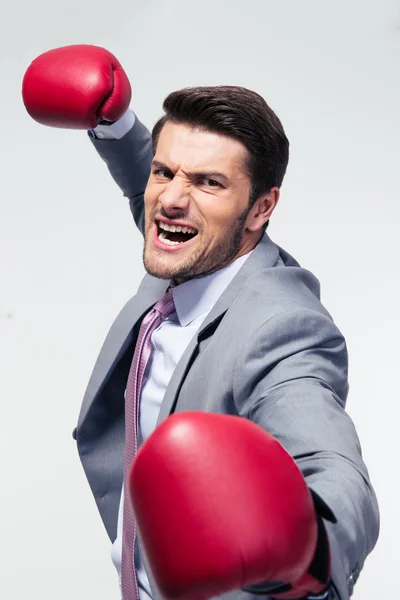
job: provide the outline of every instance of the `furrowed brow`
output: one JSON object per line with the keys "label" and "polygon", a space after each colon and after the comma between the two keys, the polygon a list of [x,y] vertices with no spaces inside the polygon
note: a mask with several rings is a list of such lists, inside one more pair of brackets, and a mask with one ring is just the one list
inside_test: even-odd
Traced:
{"label": "furrowed brow", "polygon": [[[230,185],[230,181],[227,176],[220,172],[214,171],[198,171],[188,172],[184,171],[186,177],[192,180],[201,178],[214,179],[218,180],[226,186]],[[152,166],[159,169],[164,169],[172,172],[172,169],[167,165],[157,160],[153,159]]]}
{"label": "furrowed brow", "polygon": [[152,166],[157,168],[161,168],[171,170],[167,165],[159,161],[155,160],[152,161]]}

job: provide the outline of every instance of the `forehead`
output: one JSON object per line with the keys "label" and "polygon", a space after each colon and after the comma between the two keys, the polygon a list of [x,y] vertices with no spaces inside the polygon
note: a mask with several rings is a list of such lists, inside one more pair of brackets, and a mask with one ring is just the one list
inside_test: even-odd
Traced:
{"label": "forehead", "polygon": [[212,171],[219,170],[233,175],[244,174],[247,157],[247,150],[241,142],[232,138],[186,125],[167,122],[160,132],[156,150],[155,159],[165,164],[170,168],[176,170],[180,169],[191,171]]}

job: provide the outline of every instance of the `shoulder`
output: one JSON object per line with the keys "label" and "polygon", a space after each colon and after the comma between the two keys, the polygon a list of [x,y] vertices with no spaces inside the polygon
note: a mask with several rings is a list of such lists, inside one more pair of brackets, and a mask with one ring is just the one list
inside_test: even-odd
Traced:
{"label": "shoulder", "polygon": [[285,250],[276,244],[266,233],[253,251],[239,273],[235,283],[238,292],[236,301],[243,303],[250,302],[264,310],[268,307],[271,311],[292,310],[296,306],[312,307],[318,310],[323,309],[320,300],[320,285],[316,276],[308,270],[304,268]]}
{"label": "shoulder", "polygon": [[329,313],[320,301],[320,285],[318,279],[309,271],[299,266],[291,266],[279,264],[253,272],[243,283],[234,303],[238,309],[249,312],[250,311],[264,321],[283,313],[291,313],[301,311],[313,311],[330,318]]}
{"label": "shoulder", "polygon": [[236,329],[236,335],[241,338],[241,343],[258,336],[279,338],[289,336],[291,339],[316,332],[318,338],[342,337],[330,314],[320,299],[320,285],[316,276],[308,270],[300,266],[295,259],[268,239],[265,245],[271,256],[270,247],[275,246],[275,259],[264,265],[259,252],[257,258],[257,268],[248,269],[246,276],[241,278],[240,284],[236,288],[236,293],[224,318],[226,326]]}

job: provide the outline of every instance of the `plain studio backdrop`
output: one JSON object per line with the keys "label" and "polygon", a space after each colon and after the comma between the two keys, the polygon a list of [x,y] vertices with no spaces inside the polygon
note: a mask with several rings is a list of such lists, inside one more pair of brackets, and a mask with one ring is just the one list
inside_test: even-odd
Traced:
{"label": "plain studio backdrop", "polygon": [[132,108],[150,128],[160,114],[162,101],[169,91],[189,85],[234,84],[252,88],[264,96],[282,120],[291,144],[291,158],[280,201],[270,228],[271,237],[320,278],[323,301],[348,340],[351,388],[347,407],[356,424],[381,510],[381,537],[355,588],[355,600],[370,600],[396,596],[399,562],[398,476],[399,246],[397,237],[399,216],[400,3],[392,0],[204,0],[132,1],[74,0],[54,2],[47,0],[3,0],[0,26],[1,102],[1,170],[0,385],[1,421],[0,597],[21,600],[119,599],[117,580],[110,558],[110,546],[81,467],[72,437],[86,383],[109,326],[127,299],[134,294],[142,275],[142,240],[133,223],[127,204],[83,133],[45,128],[30,120],[23,107],[20,91],[24,71],[37,55],[52,48],[77,43],[99,44],[111,50],[120,60],[133,84]]}

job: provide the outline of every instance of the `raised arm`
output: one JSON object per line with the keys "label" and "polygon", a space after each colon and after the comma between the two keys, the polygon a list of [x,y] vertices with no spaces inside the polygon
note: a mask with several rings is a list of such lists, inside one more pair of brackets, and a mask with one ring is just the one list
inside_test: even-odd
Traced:
{"label": "raised arm", "polygon": [[144,234],[144,192],[150,172],[152,156],[152,146],[150,133],[133,112],[129,110],[119,121],[110,125],[100,125],[93,130],[89,131],[90,138],[97,152],[105,162],[111,175],[129,202],[131,211],[136,224],[140,231]]}
{"label": "raised arm", "polygon": [[151,138],[150,133],[128,109],[131,97],[130,83],[123,69],[116,58],[104,48],[88,45],[75,45],[55,49],[42,54],[33,61],[26,71],[23,83],[23,98],[27,111],[35,120],[44,125],[61,128],[88,130],[97,151],[107,164],[112,175],[124,194],[129,199],[131,210],[138,228],[143,232],[144,213],[143,206],[143,196],[149,174],[152,155]]}

